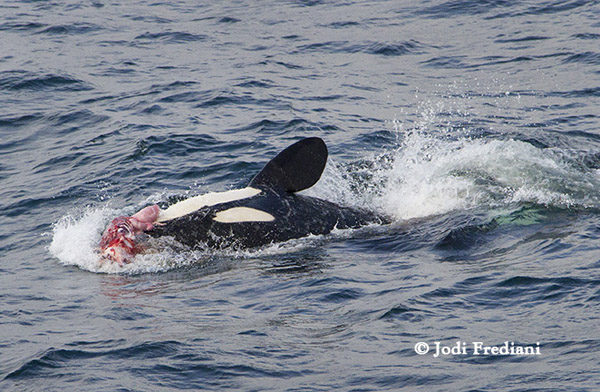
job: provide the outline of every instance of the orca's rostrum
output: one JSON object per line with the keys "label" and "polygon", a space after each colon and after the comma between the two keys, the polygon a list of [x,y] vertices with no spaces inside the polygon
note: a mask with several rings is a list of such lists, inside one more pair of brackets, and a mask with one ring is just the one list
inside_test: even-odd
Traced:
{"label": "orca's rostrum", "polygon": [[321,199],[297,194],[298,192],[309,188],[318,182],[325,167],[328,154],[326,145],[319,137],[304,138],[285,149],[269,162],[252,180],[246,188],[217,193],[210,193],[183,200],[162,210],[156,205],[147,207],[131,217],[119,217],[114,219],[104,233],[100,246],[103,257],[121,264],[130,262],[132,256],[141,251],[135,237],[144,232],[154,237],[169,236],[181,243],[193,247],[226,248],[251,248],[307,236],[326,234],[335,229],[357,228],[372,223],[386,223],[386,219],[365,211],[341,206]]}

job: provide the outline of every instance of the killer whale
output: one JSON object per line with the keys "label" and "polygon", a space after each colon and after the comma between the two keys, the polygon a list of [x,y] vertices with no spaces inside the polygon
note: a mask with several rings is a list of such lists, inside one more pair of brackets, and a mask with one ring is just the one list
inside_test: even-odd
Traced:
{"label": "killer whale", "polygon": [[137,243],[138,235],[144,233],[153,237],[172,237],[179,243],[195,248],[251,248],[308,236],[328,234],[335,229],[357,228],[374,223],[384,224],[390,222],[387,218],[361,209],[344,207],[323,199],[297,194],[303,190],[308,189],[318,182],[326,165],[328,151],[323,139],[316,137],[301,139],[282,151],[265,165],[261,171],[252,179],[246,188],[196,196],[176,203],[163,210],[156,205],[147,207],[130,217],[116,217],[104,232],[100,245],[102,257],[123,264],[131,261],[131,257],[142,250]]}
{"label": "killer whale", "polygon": [[[146,232],[152,237],[171,236],[181,243],[193,247],[224,248],[232,247],[243,248],[251,248],[313,235],[329,234],[334,228],[341,229],[356,228],[373,223],[387,223],[387,219],[369,212],[353,208],[343,207],[325,200],[296,194],[301,191],[309,188],[318,182],[326,165],[328,150],[323,140],[317,137],[303,139],[291,145],[266,164],[262,170],[252,179],[246,188],[237,191],[238,195],[232,195],[236,190],[213,195],[214,202],[190,211],[186,210],[184,215],[170,218],[168,208],[157,220],[161,224]],[[177,211],[177,204],[169,208]],[[226,201],[220,202],[220,196]]]}

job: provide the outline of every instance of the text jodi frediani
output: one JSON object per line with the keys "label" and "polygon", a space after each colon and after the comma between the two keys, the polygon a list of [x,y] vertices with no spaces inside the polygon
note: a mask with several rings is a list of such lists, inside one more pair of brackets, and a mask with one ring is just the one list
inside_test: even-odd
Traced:
{"label": "text jodi frediani", "polygon": [[459,341],[452,345],[445,345],[438,341],[433,343],[433,348],[427,342],[420,342],[415,345],[414,349],[417,354],[422,355],[432,352],[434,358],[451,355],[494,356],[537,356],[541,355],[539,341],[532,345],[520,345],[507,341],[500,345],[487,345],[482,342],[475,341],[470,343]]}

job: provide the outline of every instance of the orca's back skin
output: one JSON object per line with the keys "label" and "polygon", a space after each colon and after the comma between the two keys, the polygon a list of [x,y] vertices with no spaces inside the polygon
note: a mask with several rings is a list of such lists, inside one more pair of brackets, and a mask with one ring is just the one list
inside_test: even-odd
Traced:
{"label": "orca's back skin", "polygon": [[[335,228],[341,229],[356,228],[372,223],[388,223],[387,219],[357,209],[341,207],[333,203],[316,198],[289,193],[263,189],[259,195],[248,198],[201,208],[191,213],[175,219],[167,221],[161,226],[157,226],[147,233],[153,237],[171,236],[180,243],[195,248],[251,248],[308,236],[327,234]],[[271,221],[222,223],[214,220],[218,212],[236,207],[248,207],[269,213],[275,218]]]}

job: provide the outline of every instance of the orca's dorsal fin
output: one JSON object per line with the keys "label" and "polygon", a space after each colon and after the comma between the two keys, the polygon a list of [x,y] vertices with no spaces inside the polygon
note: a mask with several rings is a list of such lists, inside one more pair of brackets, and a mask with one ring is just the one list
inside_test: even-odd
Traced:
{"label": "orca's dorsal fin", "polygon": [[298,192],[309,188],[319,181],[326,164],[328,153],[327,148],[323,140],[317,137],[309,137],[301,140],[288,147],[267,163],[264,167],[254,178],[248,186],[258,188],[268,188],[279,191],[294,192]]}

